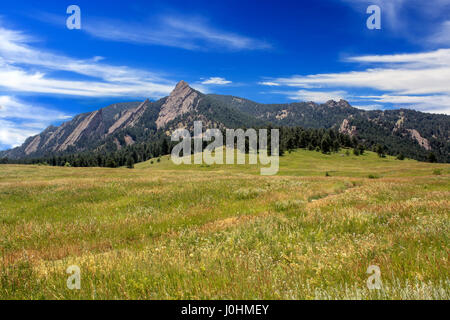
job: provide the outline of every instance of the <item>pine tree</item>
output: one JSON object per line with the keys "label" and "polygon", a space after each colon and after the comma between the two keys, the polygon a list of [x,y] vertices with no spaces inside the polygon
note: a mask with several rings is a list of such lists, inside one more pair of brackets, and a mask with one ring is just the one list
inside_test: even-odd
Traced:
{"label": "pine tree", "polygon": [[380,157],[385,157],[384,152],[384,148],[379,144],[378,144],[375,149],[375,151],[378,155]]}
{"label": "pine tree", "polygon": [[437,159],[434,153],[429,153],[428,157],[427,158],[428,162],[433,163],[437,162]]}
{"label": "pine tree", "polygon": [[132,157],[130,155],[127,159],[126,163],[127,167],[127,168],[132,169],[134,168],[134,161]]}

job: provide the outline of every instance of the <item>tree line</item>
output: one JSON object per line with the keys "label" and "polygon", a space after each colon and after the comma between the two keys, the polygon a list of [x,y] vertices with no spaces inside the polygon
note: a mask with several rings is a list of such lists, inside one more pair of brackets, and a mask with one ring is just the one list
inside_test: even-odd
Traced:
{"label": "tree line", "polygon": [[[172,142],[168,136],[161,134],[157,139],[129,146],[120,150],[111,152],[101,151],[61,155],[52,155],[47,157],[13,160],[5,158],[0,159],[0,163],[5,164],[43,164],[53,166],[90,167],[107,167],[111,168],[124,167],[133,168],[134,164],[167,155],[171,153],[172,149],[178,142]],[[403,154],[397,154],[387,149],[387,147],[380,144],[368,146],[356,137],[341,133],[333,129],[305,129],[301,127],[277,127],[280,131],[280,156],[295,149],[303,148],[301,149],[313,150],[327,154],[340,151],[343,148],[352,150],[353,154],[358,156],[364,154],[365,150],[371,150],[377,153],[381,158],[387,154],[396,155],[399,160],[403,160],[405,158]],[[431,153],[427,159],[431,162],[436,162],[436,157]],[[248,145],[248,141],[246,141],[246,152],[249,152]],[[270,126],[266,128],[269,132],[274,128]],[[204,149],[208,143],[204,142],[203,147]],[[269,149],[271,144],[268,142]]]}

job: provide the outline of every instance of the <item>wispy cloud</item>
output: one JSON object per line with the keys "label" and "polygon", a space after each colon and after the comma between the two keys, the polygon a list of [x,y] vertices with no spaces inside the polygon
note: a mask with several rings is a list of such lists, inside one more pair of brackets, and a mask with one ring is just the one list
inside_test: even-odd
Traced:
{"label": "wispy cloud", "polygon": [[360,96],[359,99],[366,99],[368,103],[389,103],[404,107],[411,106],[416,109],[424,111],[450,114],[450,49],[442,49],[434,51],[422,53],[390,55],[377,55],[353,57],[348,60],[350,61],[369,64],[370,68],[362,71],[354,71],[339,73],[317,74],[302,76],[298,75],[287,78],[277,78],[270,81],[281,86],[305,88],[335,88],[370,89],[381,94],[369,96]]}
{"label": "wispy cloud", "polygon": [[440,45],[450,46],[450,20],[443,22],[440,26],[439,30],[436,31],[436,32],[429,36],[428,41],[429,42],[433,44]]}
{"label": "wispy cloud", "polygon": [[87,21],[83,26],[83,30],[95,37],[112,41],[142,44],[166,46],[198,51],[214,49],[224,49],[237,51],[244,50],[257,50],[270,49],[271,45],[265,41],[234,33],[218,29],[211,26],[205,19],[179,16],[175,17],[169,16],[164,16],[144,24],[132,24],[118,20],[106,19],[98,18]]}
{"label": "wispy cloud", "polygon": [[29,128],[15,122],[0,119],[0,147],[7,148],[16,147],[20,145],[29,137],[37,134],[41,130],[34,128]]}
{"label": "wispy cloud", "polygon": [[299,90],[294,92],[278,92],[287,95],[289,99],[293,100],[308,101],[313,101],[319,103],[324,103],[330,100],[338,101],[346,98],[347,94],[345,91],[317,91],[303,90]]}
{"label": "wispy cloud", "polygon": [[264,82],[259,82],[260,85],[268,86],[272,86],[275,87],[280,86],[280,84],[275,82],[267,81],[262,81]]}
{"label": "wispy cloud", "polygon": [[206,85],[225,85],[230,84],[233,82],[225,79],[226,78],[218,77],[211,77],[207,79],[206,79],[201,82],[201,84]]}
{"label": "wispy cloud", "polygon": [[446,0],[369,0],[338,0],[349,5],[361,14],[365,14],[365,9],[370,5],[375,4],[380,6],[382,15],[382,29],[386,29],[392,36],[403,38],[418,45],[428,48],[437,48],[441,45],[450,46],[449,36],[450,28],[448,18],[450,7],[450,1]]}
{"label": "wispy cloud", "polygon": [[71,116],[63,112],[48,108],[40,106],[36,106],[22,101],[14,97],[10,96],[0,96],[0,119],[5,119],[10,118],[28,120],[33,120],[34,123],[39,122],[49,122],[57,120],[63,120],[71,118]]}
{"label": "wispy cloud", "polygon": [[378,110],[383,109],[383,105],[379,104],[371,104],[367,105],[353,105],[353,107],[364,110],[369,111],[374,110]]}
{"label": "wispy cloud", "polygon": [[40,106],[36,106],[25,102],[11,96],[0,96],[0,146],[11,147],[15,147],[23,143],[27,138],[40,132],[49,125],[55,121],[65,120],[71,118],[71,115],[52,109]]}
{"label": "wispy cloud", "polygon": [[[167,94],[172,90],[174,83],[146,70],[139,70],[123,66],[115,66],[103,63],[101,56],[86,60],[78,59],[40,49],[30,44],[35,42],[33,38],[19,31],[6,29],[0,25],[0,86],[16,92],[25,92],[44,93],[91,97],[133,96],[158,98]],[[88,77],[84,81],[58,78],[51,75],[55,71],[66,71]]]}

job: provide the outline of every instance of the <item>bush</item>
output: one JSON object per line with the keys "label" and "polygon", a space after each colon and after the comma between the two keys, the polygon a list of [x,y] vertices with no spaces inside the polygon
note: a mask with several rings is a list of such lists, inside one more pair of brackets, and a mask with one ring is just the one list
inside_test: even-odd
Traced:
{"label": "bush", "polygon": [[325,174],[326,177],[330,177],[330,175],[327,171]]}
{"label": "bush", "polygon": [[442,174],[442,170],[440,169],[434,169],[433,172],[434,175],[441,175]]}
{"label": "bush", "polygon": [[379,177],[377,175],[369,174],[368,178],[371,179],[378,179]]}
{"label": "bush", "polygon": [[404,160],[405,158],[403,154],[401,152],[397,157],[396,159],[399,160]]}
{"label": "bush", "polygon": [[68,162],[66,162],[64,166],[65,167],[71,167],[71,164]]}

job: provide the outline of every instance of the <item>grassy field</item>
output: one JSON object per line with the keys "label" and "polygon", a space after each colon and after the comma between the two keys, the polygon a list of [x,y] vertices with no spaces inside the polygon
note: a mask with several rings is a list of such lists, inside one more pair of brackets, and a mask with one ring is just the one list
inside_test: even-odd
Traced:
{"label": "grassy field", "polygon": [[[136,169],[68,168],[9,165],[0,166],[0,299],[348,299],[450,299],[449,237],[450,231],[450,165],[421,163],[410,160],[380,159],[372,152],[360,157],[337,154],[329,155],[307,151],[297,151],[282,157],[278,176],[260,177],[258,166],[176,166],[166,157],[136,165]],[[80,266],[81,273],[81,290],[69,290],[66,285],[68,275],[65,270],[72,265]],[[369,291],[366,283],[369,276],[366,272],[370,265],[380,266],[382,289]]]}

